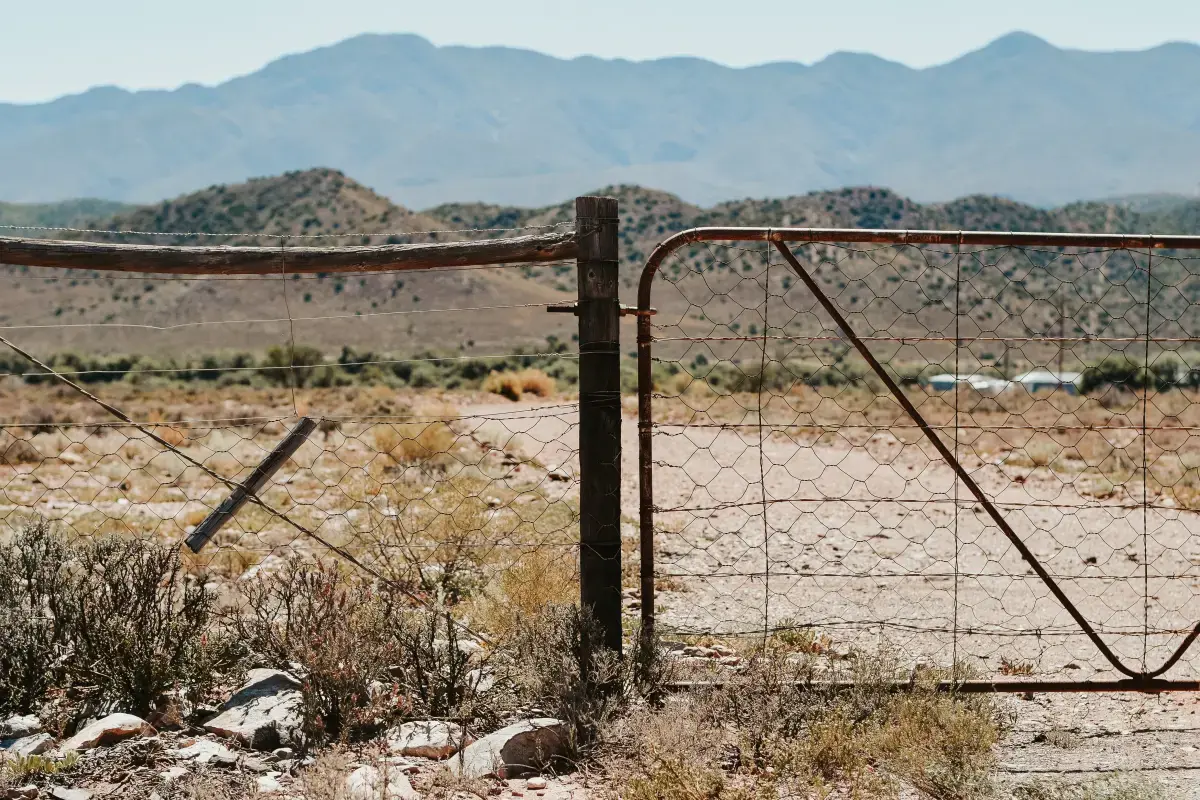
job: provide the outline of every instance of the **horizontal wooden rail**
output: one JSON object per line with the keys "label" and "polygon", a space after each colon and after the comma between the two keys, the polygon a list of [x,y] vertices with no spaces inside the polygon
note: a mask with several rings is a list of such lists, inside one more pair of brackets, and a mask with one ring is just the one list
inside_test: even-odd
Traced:
{"label": "horizontal wooden rail", "polygon": [[102,271],[202,275],[327,273],[397,271],[567,260],[574,260],[579,252],[576,231],[462,242],[341,247],[173,246],[103,243],[0,237],[0,264]]}

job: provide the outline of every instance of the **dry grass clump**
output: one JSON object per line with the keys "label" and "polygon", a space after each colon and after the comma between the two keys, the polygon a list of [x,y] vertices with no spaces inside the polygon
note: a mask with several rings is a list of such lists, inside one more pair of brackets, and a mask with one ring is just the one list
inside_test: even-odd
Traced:
{"label": "dry grass clump", "polygon": [[521,553],[509,564],[503,567],[473,606],[472,618],[491,634],[503,638],[511,635],[524,619],[535,618],[551,608],[569,605],[579,597],[579,587],[575,552],[566,548],[554,546],[535,547]]}
{"label": "dry grass clump", "polygon": [[1136,776],[1114,774],[1078,783],[1070,784],[1062,782],[1038,782],[1018,787],[1013,792],[1013,800],[1166,800],[1168,795],[1162,785],[1149,779]]}
{"label": "dry grass clump", "polygon": [[25,464],[33,464],[40,463],[45,457],[30,440],[17,437],[6,431],[0,431],[0,465],[16,467]]}
{"label": "dry grass clump", "polygon": [[600,647],[601,635],[590,615],[575,606],[551,606],[535,616],[523,619],[503,644],[502,659],[511,666],[509,677],[518,700],[541,710],[564,723],[567,735],[567,759],[573,763],[598,756],[614,727],[630,710],[646,705],[647,701],[664,695],[673,672],[660,643],[633,632],[623,657]]}
{"label": "dry grass clump", "polygon": [[[472,599],[471,615],[481,614],[501,626],[509,613],[504,604],[530,609],[560,599],[573,572],[577,513],[573,504],[531,491],[515,498],[511,490],[465,469],[459,474],[442,478],[430,486],[420,481],[398,481],[382,489],[377,506],[379,511],[370,529],[361,538],[376,565],[388,578],[424,592],[452,605]],[[544,565],[544,576],[535,570]]]}
{"label": "dry grass clump", "polygon": [[394,463],[400,466],[444,467],[452,459],[458,444],[458,436],[446,422],[440,421],[406,423],[378,423],[372,428],[371,439],[374,449],[387,457]]}
{"label": "dry grass clump", "polygon": [[541,398],[552,397],[556,391],[556,381],[540,369],[530,368],[519,371],[492,371],[484,380],[481,386],[482,391],[500,395],[517,402],[525,393]]}
{"label": "dry grass clump", "polygon": [[960,696],[938,692],[930,676],[905,689],[895,690],[896,664],[889,656],[851,658],[846,670],[855,687],[841,692],[830,688],[827,679],[838,677],[835,664],[762,650],[749,659],[747,668],[720,687],[670,699],[662,710],[643,710],[616,724],[606,738],[601,767],[614,782],[614,793],[621,798],[766,798],[840,795],[896,798],[905,784],[932,798],[962,799],[988,796],[994,790],[989,776],[994,761],[993,750],[1004,725],[992,698]]}

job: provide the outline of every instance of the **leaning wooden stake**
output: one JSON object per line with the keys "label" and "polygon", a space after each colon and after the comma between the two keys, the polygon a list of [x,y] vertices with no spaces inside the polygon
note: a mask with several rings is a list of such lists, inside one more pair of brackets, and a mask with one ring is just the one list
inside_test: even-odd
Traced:
{"label": "leaning wooden stake", "polygon": [[186,544],[193,553],[198,553],[238,511],[252,495],[257,495],[267,481],[299,448],[318,425],[315,420],[304,416],[289,434],[258,466],[243,484],[234,490],[226,500],[197,526],[186,540]]}

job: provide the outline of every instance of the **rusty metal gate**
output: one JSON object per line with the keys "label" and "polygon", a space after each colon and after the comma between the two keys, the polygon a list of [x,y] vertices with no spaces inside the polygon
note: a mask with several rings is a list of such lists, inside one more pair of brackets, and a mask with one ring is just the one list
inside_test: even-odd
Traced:
{"label": "rusty metal gate", "polygon": [[813,652],[844,654],[863,647],[891,647],[912,664],[969,665],[984,689],[1017,690],[1198,689],[1200,665],[1192,648],[1200,626],[1200,237],[771,228],[697,228],[670,237],[653,252],[640,279],[638,327],[641,600],[644,625],[666,635],[783,636]]}

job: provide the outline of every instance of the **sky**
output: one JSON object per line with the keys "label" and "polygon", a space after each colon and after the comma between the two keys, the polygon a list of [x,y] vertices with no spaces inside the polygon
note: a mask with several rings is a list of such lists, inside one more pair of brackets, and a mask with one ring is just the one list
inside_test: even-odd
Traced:
{"label": "sky", "polygon": [[1028,31],[1062,47],[1092,50],[1144,49],[1167,41],[1200,42],[1200,4],[1193,0],[929,0],[606,0],[602,4],[563,0],[210,0],[194,4],[170,0],[59,0],[37,3],[26,0],[0,0],[0,102],[39,102],[104,84],[134,89],[173,88],[188,82],[212,84],[255,70],[281,55],[308,50],[362,33],[418,33],[436,44],[503,45],[532,49],[562,57],[585,55],[639,60],[690,54],[737,67],[780,60],[811,63],[839,50],[868,52],[918,68],[945,62],[1014,30]]}

